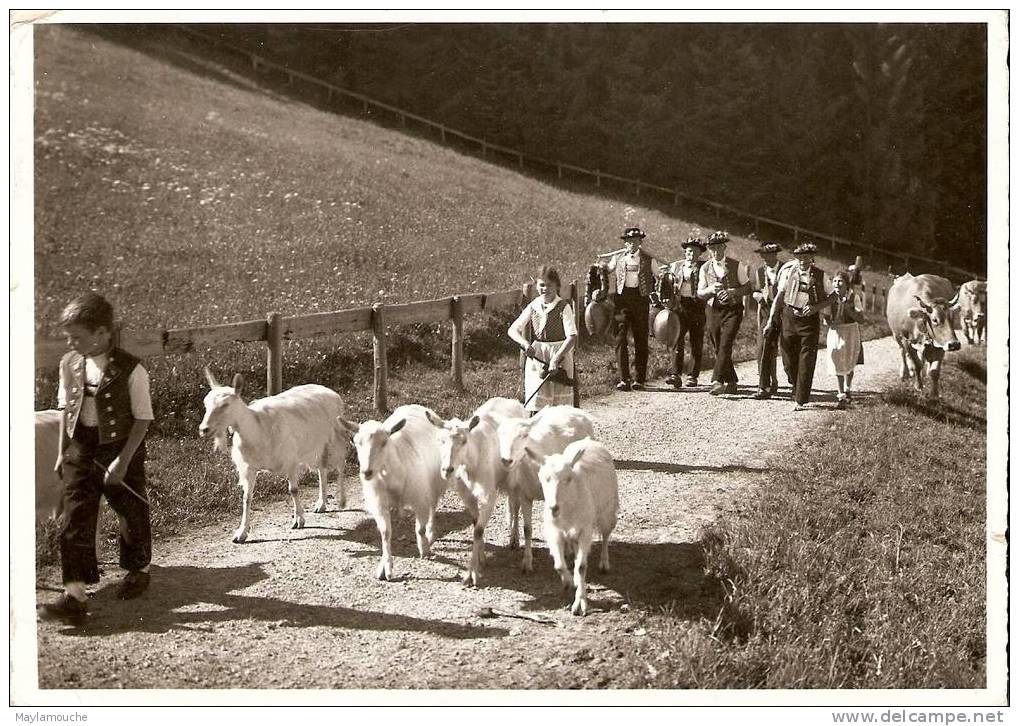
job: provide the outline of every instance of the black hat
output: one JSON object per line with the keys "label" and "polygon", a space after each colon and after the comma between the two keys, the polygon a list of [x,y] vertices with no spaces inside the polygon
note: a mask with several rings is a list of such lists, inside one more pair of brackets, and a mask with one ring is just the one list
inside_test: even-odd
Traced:
{"label": "black hat", "polygon": [[692,236],[687,239],[687,241],[681,244],[682,249],[694,247],[698,249],[703,252],[706,248],[704,241],[698,237]]}
{"label": "black hat", "polygon": [[817,248],[815,244],[809,242],[805,242],[798,245],[793,251],[793,255],[806,254],[814,254],[817,252]]}
{"label": "black hat", "polygon": [[758,247],[755,252],[759,254],[777,253],[782,251],[782,247],[775,243],[766,243]]}
{"label": "black hat", "polygon": [[729,241],[729,236],[727,232],[723,231],[716,231],[710,235],[707,241],[707,246],[710,246],[718,244],[727,244]]}
{"label": "black hat", "polygon": [[620,238],[625,240],[637,238],[638,239],[644,239],[646,236],[639,227],[631,227],[630,228],[626,228]]}

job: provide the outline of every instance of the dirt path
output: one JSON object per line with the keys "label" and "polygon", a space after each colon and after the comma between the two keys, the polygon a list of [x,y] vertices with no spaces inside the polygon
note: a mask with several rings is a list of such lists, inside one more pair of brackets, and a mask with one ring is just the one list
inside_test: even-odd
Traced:
{"label": "dirt path", "polygon": [[[655,390],[610,396],[585,403],[596,419],[597,436],[613,451],[619,472],[620,516],[611,546],[614,573],[592,576],[591,603],[595,611],[584,618],[572,617],[541,537],[541,509],[536,505],[535,573],[526,577],[519,570],[520,552],[508,550],[504,504],[500,504],[486,534],[489,555],[482,589],[469,590],[458,583],[470,545],[469,522],[458,499],[447,494],[438,517],[439,538],[431,561],[416,560],[411,518],[401,518],[395,533],[397,582],[377,582],[378,533],[361,506],[360,489],[348,473],[349,510],[307,515],[306,529],[289,530],[289,503],[280,501],[255,512],[249,543],[236,546],[229,541],[235,520],[156,543],[152,589],[142,598],[127,604],[113,596],[120,574],[113,561],[93,598],[88,626],[77,630],[49,623],[38,624],[40,688],[514,688],[641,687],[643,682],[622,657],[640,643],[642,633],[630,602],[655,605],[675,601],[678,614],[692,620],[716,615],[719,603],[704,582],[699,541],[701,527],[723,514],[754,485],[765,481],[805,429],[830,423],[832,393],[822,394],[816,411],[794,412],[788,399],[758,402],[745,397],[754,391],[748,384],[735,397],[717,398],[698,392]],[[858,371],[860,401],[896,376],[899,357],[892,339],[866,343],[867,364]],[[482,619],[476,613],[485,606],[552,616],[554,626],[510,618]],[[38,574],[43,589],[57,587],[60,571],[53,567]],[[815,384],[831,390],[835,383],[819,360]],[[742,382],[757,382],[753,363],[737,367]],[[314,500],[311,486],[302,492],[306,507]]]}

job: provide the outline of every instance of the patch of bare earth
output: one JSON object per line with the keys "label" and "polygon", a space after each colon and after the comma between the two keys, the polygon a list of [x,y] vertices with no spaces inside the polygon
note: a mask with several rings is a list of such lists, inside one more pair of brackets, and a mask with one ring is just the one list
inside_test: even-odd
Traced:
{"label": "patch of bare earth", "polygon": [[[120,576],[113,553],[106,552],[104,581],[94,590],[88,624],[79,630],[50,623],[38,624],[40,688],[637,688],[645,685],[641,674],[632,672],[624,655],[643,646],[639,609],[674,602],[677,613],[690,620],[717,615],[717,590],[704,578],[699,540],[702,526],[730,512],[732,505],[769,481],[769,472],[795,465],[797,439],[808,427],[831,425],[834,379],[825,370],[821,352],[816,375],[815,411],[794,412],[785,387],[773,401],[750,400],[757,377],[753,363],[739,365],[740,395],[712,398],[703,389],[672,391],[660,383],[646,392],[620,393],[584,403],[596,420],[597,435],[616,458],[620,489],[619,523],[610,543],[613,572],[602,576],[592,567],[590,599],[594,611],[584,618],[572,616],[541,536],[541,509],[535,506],[535,573],[520,572],[521,552],[509,550],[504,502],[499,505],[486,533],[488,558],[481,589],[465,589],[459,581],[470,547],[470,523],[457,497],[449,493],[442,502],[433,559],[418,560],[410,515],[401,518],[395,529],[396,582],[375,580],[380,541],[374,523],[362,509],[359,488],[348,470],[349,509],[307,514],[304,530],[290,530],[289,502],[276,502],[255,512],[249,541],[241,546],[230,543],[234,520],[155,543],[152,586],[140,600],[119,602],[113,594]],[[867,364],[857,371],[858,406],[896,375],[899,359],[893,340],[866,342]],[[554,625],[506,617],[481,618],[484,607],[550,617]],[[54,596],[60,577],[57,567],[39,572],[40,601]],[[302,490],[305,507],[314,502],[313,488]]]}

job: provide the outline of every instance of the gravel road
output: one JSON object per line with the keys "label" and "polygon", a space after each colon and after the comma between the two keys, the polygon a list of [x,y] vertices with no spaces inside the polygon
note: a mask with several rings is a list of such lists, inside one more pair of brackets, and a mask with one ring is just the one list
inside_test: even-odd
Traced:
{"label": "gravel road", "polygon": [[[459,581],[470,547],[470,524],[456,495],[448,494],[442,502],[432,560],[417,560],[411,516],[401,517],[394,533],[397,582],[380,582],[373,578],[380,548],[374,522],[361,508],[361,493],[348,468],[348,510],[308,514],[304,530],[289,530],[289,502],[280,501],[256,510],[248,543],[231,544],[234,519],[156,543],[151,590],[139,600],[121,603],[113,595],[121,574],[112,560],[93,594],[88,624],[79,630],[51,623],[38,623],[39,688],[640,688],[644,683],[622,656],[641,646],[638,607],[672,603],[683,618],[715,617],[719,605],[704,582],[699,538],[703,526],[729,512],[737,498],[746,497],[785,461],[805,429],[831,423],[834,381],[819,359],[815,384],[829,391],[816,393],[815,410],[795,413],[786,388],[771,402],[748,399],[757,378],[753,363],[739,365],[740,394],[717,398],[700,391],[670,391],[662,383],[645,392],[619,393],[584,403],[596,420],[596,434],[613,452],[619,473],[620,515],[611,544],[613,572],[605,576],[592,571],[590,598],[593,611],[585,619],[572,616],[541,536],[541,510],[535,506],[535,573],[526,576],[519,570],[521,552],[509,550],[504,503],[499,505],[486,533],[488,558],[481,589],[465,589]],[[867,363],[856,373],[860,404],[896,376],[899,357],[893,340],[887,338],[865,343]],[[506,617],[482,618],[477,613],[484,607],[549,616],[553,625]],[[58,568],[38,572],[38,599],[49,600],[59,585]],[[310,485],[301,491],[306,507],[315,499]]]}

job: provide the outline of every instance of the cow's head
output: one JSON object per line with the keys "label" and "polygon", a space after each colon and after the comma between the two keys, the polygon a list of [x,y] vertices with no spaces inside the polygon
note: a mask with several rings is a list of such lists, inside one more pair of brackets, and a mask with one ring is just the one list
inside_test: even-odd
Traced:
{"label": "cow's head", "polygon": [[961,345],[950,322],[949,315],[950,303],[943,298],[934,298],[928,303],[918,296],[914,296],[917,306],[909,309],[909,316],[916,321],[919,337],[925,340],[926,344],[948,351],[956,351],[960,349]]}

